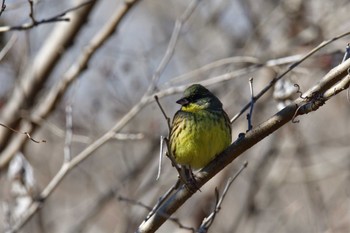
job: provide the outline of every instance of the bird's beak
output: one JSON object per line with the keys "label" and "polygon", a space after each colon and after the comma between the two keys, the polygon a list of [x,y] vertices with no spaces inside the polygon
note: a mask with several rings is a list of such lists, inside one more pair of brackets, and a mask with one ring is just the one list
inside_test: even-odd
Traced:
{"label": "bird's beak", "polygon": [[178,104],[182,105],[182,106],[186,105],[190,103],[188,100],[189,99],[183,98],[182,98],[177,101],[175,102]]}

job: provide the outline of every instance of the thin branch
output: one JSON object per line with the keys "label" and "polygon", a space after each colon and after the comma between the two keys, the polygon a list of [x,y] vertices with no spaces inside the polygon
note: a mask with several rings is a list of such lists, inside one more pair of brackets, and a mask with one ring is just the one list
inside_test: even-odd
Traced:
{"label": "thin branch", "polygon": [[27,138],[36,143],[44,143],[47,141],[45,140],[40,140],[40,141],[35,139],[27,132],[21,132],[10,127],[5,125],[5,124],[0,123],[0,126],[4,127],[5,128],[6,128],[11,131],[19,134],[23,134],[27,136]]}
{"label": "thin branch", "polygon": [[134,200],[129,198],[124,197],[119,195],[117,199],[120,201],[122,201],[135,205],[140,206],[148,210],[149,211],[153,210],[152,209],[152,207],[146,205],[139,201]]}
{"label": "thin branch", "polygon": [[171,130],[171,126],[170,119],[165,112],[159,101],[159,99],[157,95],[154,96],[154,97],[156,101],[156,102],[160,109],[167,122],[169,132]]}
{"label": "thin branch", "polygon": [[151,210],[146,219],[148,219],[154,215],[158,209],[171,195],[172,194],[177,190],[180,184],[180,180],[178,179],[176,183],[163,195],[158,199],[158,201]]}
{"label": "thin branch", "polygon": [[229,178],[227,182],[223,192],[219,201],[217,207],[220,207],[228,191],[232,184],[243,171],[248,165],[248,163],[249,162],[245,161],[239,170],[238,170],[234,176]]}
{"label": "thin branch", "polygon": [[[266,67],[271,67],[284,65],[296,62],[303,58],[306,55],[297,54],[299,55],[295,55],[273,59],[266,61],[262,61],[257,58],[253,57],[238,56],[234,57],[230,57],[214,61],[203,66],[199,68],[179,76],[173,78],[169,81],[164,84],[163,87],[168,88],[173,85],[180,82],[184,81],[188,81],[198,76],[203,75],[203,73],[215,68],[226,65],[236,63],[245,63],[250,64],[249,66],[223,75],[221,77],[229,75],[232,77],[240,76],[254,71],[259,68]],[[319,54],[320,57],[325,54]],[[219,78],[220,76],[216,77]],[[209,85],[211,84],[206,84]]]}
{"label": "thin branch", "polygon": [[31,20],[33,25],[34,25],[38,22],[35,20],[34,13],[34,4],[33,0],[28,0],[30,7],[30,11],[29,16]]}
{"label": "thin branch", "polygon": [[202,233],[208,232],[208,230],[214,221],[215,218],[217,213],[220,211],[222,202],[226,196],[227,193],[235,179],[237,178],[248,165],[248,163],[246,160],[244,163],[234,176],[229,178],[226,184],[222,194],[220,198],[219,199],[219,195],[217,189],[215,189],[216,197],[216,203],[215,208],[211,214],[202,221],[202,223],[197,232]]}
{"label": "thin branch", "polygon": [[346,61],[350,56],[350,44],[348,43],[346,47],[345,53],[344,54],[342,62]]}
{"label": "thin branch", "polygon": [[[257,100],[262,96],[271,88],[272,88],[275,83],[282,78],[296,67],[320,50],[329,44],[337,40],[346,36],[350,35],[350,31],[347,32],[342,34],[340,34],[328,40],[324,41],[301,58],[297,61],[290,65],[287,70],[282,73],[282,74],[271,80],[269,84],[262,90],[256,95],[255,99]],[[235,121],[249,108],[251,103],[249,103],[243,107],[240,112],[236,114],[232,119],[231,117],[231,124]]]}
{"label": "thin branch", "polygon": [[252,117],[253,111],[255,100],[253,86],[253,78],[250,78],[249,81],[249,85],[251,97],[250,107],[250,111],[248,115],[247,114],[248,124],[248,128],[247,132],[251,130],[253,128],[252,123]]}
{"label": "thin branch", "polygon": [[[275,139],[278,137],[278,133],[277,133],[270,136],[269,141],[267,150],[262,153],[263,154],[259,153],[259,161],[257,161],[253,170],[252,174],[250,174],[248,180],[246,181],[248,185],[247,191],[245,193],[246,198],[245,199],[237,211],[238,215],[231,223],[230,230],[233,232],[237,232],[237,229],[245,216],[249,216],[248,217],[256,212],[255,199],[256,196],[259,192],[259,190],[266,178],[270,171],[273,164],[276,159],[279,152],[278,142],[279,144],[279,141]],[[285,150],[282,151],[285,152]]]}
{"label": "thin branch", "polygon": [[[41,123],[41,124],[38,122],[34,122],[41,126],[45,125],[52,133],[53,134],[61,138],[64,138],[66,133],[65,130],[66,129],[63,129],[57,125],[49,121],[43,120]],[[72,141],[72,142],[76,142],[86,144],[91,143],[92,139],[85,135],[73,134]]]}
{"label": "thin branch", "polygon": [[191,78],[199,76],[208,71],[225,65],[237,63],[259,64],[263,63],[257,58],[248,56],[236,56],[234,57],[230,57],[222,59],[217,60],[213,62],[207,64],[199,68],[192,70],[189,72],[179,76],[173,78],[164,84],[165,87],[169,87],[181,82],[190,80]]}
{"label": "thin branch", "polygon": [[34,5],[33,0],[28,0],[28,1],[30,5],[30,12],[29,16],[31,20],[31,22],[20,25],[14,26],[4,26],[0,27],[0,33],[9,31],[18,30],[27,30],[35,27],[42,24],[52,23],[59,22],[63,22],[61,21],[67,22],[71,20],[68,18],[62,18],[68,13],[74,11],[78,9],[87,5],[91,4],[97,0],[90,0],[80,4],[77,6],[66,10],[61,13],[60,13],[49,18],[40,20],[36,20],[34,16]]}
{"label": "thin branch", "polygon": [[324,98],[327,99],[327,100],[341,92],[347,89],[349,89],[350,83],[350,75],[346,75],[348,76],[342,80],[338,83],[332,88],[326,91],[323,95]]}
{"label": "thin branch", "polygon": [[5,0],[2,0],[2,2],[0,12],[0,17],[5,10],[6,8]]}
{"label": "thin branch", "polygon": [[176,20],[171,37],[169,42],[165,53],[162,59],[153,75],[151,84],[148,89],[146,93],[148,95],[149,95],[155,91],[156,87],[156,82],[157,84],[160,77],[160,75],[161,75],[168,64],[174,53],[175,47],[177,43],[182,28],[184,23],[188,20],[194,11],[197,6],[199,2],[199,0],[192,0],[190,4],[188,6],[183,14]]}
{"label": "thin branch", "polygon": [[[227,81],[255,71],[260,68],[267,67],[271,67],[283,65],[298,62],[306,56],[299,54],[295,55],[273,59],[263,62],[256,58],[252,57],[232,57],[221,59],[205,65],[195,70],[179,76],[173,78],[162,86],[166,89],[159,91],[156,95],[160,98],[169,95],[183,92],[187,86],[192,84],[192,82],[186,85],[171,87],[171,84],[176,83],[182,81],[186,79],[187,81],[213,68],[223,65],[240,62],[245,63],[250,63],[250,66],[227,73],[201,81],[195,82],[207,86],[213,85],[220,82]],[[321,56],[325,54],[319,54],[314,56]],[[238,115],[240,115],[244,113],[245,110]]]}

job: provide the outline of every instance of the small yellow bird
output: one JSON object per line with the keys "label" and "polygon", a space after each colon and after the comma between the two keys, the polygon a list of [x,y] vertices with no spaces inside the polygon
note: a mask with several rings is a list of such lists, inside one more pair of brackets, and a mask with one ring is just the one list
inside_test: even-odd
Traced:
{"label": "small yellow bird", "polygon": [[223,110],[221,101],[206,88],[199,84],[193,84],[185,90],[182,98],[175,103],[182,104],[181,108],[174,116],[170,133],[170,149],[173,157],[178,164],[188,166],[194,169],[199,169],[205,166],[217,156],[221,152],[231,144],[231,128],[230,121],[225,111]]}

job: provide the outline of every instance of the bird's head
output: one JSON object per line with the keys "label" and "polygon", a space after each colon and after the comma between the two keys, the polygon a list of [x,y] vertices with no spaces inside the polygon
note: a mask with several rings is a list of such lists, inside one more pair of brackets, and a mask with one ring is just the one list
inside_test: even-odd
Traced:
{"label": "bird's head", "polygon": [[182,98],[175,102],[183,106],[182,107],[181,110],[189,112],[193,112],[201,110],[207,110],[218,111],[222,110],[222,104],[220,100],[206,88],[199,84],[194,84],[185,89],[185,90]]}

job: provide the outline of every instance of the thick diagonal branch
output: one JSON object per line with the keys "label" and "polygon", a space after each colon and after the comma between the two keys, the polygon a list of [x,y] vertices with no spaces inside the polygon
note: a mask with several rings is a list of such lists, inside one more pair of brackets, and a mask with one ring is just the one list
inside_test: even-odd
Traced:
{"label": "thick diagonal branch", "polygon": [[[350,67],[350,58],[348,60],[330,71],[328,74],[323,77],[321,81],[304,94],[304,98],[299,98],[279,112],[274,115],[269,119],[239,138],[234,142],[213,161],[196,175],[197,186],[201,187],[214,176],[234,160],[250,148],[289,122],[297,115],[299,115],[298,108],[307,104],[311,101],[314,101],[313,97],[323,98],[324,93],[332,89],[334,85],[341,83],[343,79],[349,79],[348,70]],[[188,200],[193,194],[184,187],[182,187],[170,197],[170,198],[152,214],[147,215],[152,217],[145,220],[139,227],[138,232],[146,233],[154,232],[167,220],[166,216],[170,216]],[[329,98],[324,97],[323,101],[327,101]],[[300,114],[305,114],[308,112],[300,112]],[[338,90],[342,89],[338,87]]]}

